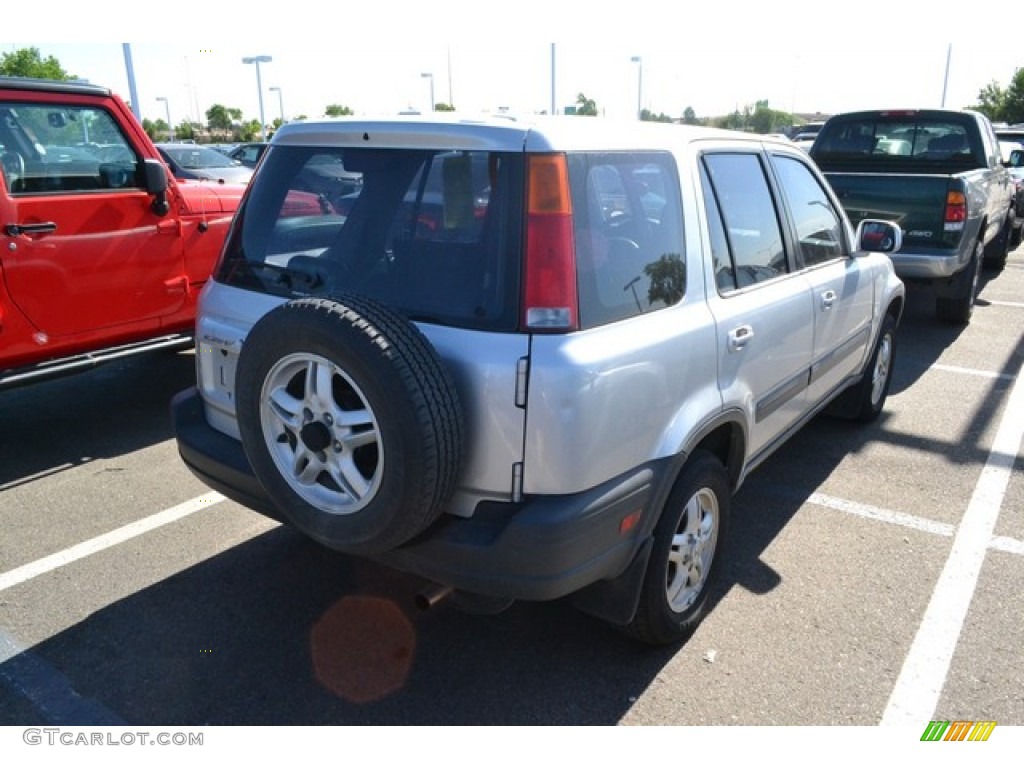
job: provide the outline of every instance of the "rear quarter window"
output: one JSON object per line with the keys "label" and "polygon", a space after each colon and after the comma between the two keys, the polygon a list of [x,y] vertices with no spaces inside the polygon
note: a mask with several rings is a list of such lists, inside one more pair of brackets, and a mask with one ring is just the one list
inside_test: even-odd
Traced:
{"label": "rear quarter window", "polygon": [[676,304],[685,294],[685,264],[682,257],[683,230],[679,184],[674,158],[669,153],[647,152],[624,152],[620,153],[574,153],[569,156],[577,263],[577,281],[581,326],[594,327]]}

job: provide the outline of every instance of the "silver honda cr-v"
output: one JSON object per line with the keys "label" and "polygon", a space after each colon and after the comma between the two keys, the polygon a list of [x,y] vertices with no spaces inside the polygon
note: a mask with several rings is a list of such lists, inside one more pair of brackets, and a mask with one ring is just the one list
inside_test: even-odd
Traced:
{"label": "silver honda cr-v", "polygon": [[288,523],[331,549],[373,558],[427,579],[426,600],[447,594],[467,608],[495,609],[515,599],[546,600],[565,597],[648,643],[670,643],[687,637],[699,622],[726,537],[731,495],[745,475],[809,418],[826,408],[867,422],[881,411],[888,391],[904,291],[885,252],[900,248],[898,226],[866,221],[855,234],[810,158],[791,144],[748,135],[671,125],[619,124],[596,118],[446,120],[410,118],[289,123],[275,135],[238,212],[216,273],[203,290],[197,327],[198,385],[175,398],[173,409],[180,454],[195,474],[233,499]]}

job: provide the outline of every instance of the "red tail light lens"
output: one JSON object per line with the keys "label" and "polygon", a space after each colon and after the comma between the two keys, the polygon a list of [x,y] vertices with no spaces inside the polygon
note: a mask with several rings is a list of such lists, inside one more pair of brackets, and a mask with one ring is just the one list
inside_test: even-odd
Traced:
{"label": "red tail light lens", "polygon": [[522,311],[522,323],[525,330],[535,331],[564,332],[578,329],[578,309],[572,211],[567,164],[565,155],[531,155],[527,169],[527,229],[524,285]]}
{"label": "red tail light lens", "polygon": [[947,195],[944,220],[946,231],[963,229],[963,223],[967,220],[967,203],[965,195],[961,192],[955,191],[949,191]]}

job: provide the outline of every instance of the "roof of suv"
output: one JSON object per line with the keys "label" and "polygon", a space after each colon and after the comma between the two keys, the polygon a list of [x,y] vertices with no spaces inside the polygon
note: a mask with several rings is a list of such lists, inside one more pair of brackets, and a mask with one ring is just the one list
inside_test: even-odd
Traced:
{"label": "roof of suv", "polygon": [[571,150],[662,149],[677,143],[712,137],[762,141],[771,139],[764,136],[696,126],[648,122],[620,121],[593,117],[530,115],[523,119],[489,115],[471,118],[446,114],[429,115],[402,115],[376,119],[346,117],[288,123],[275,133],[271,144],[306,145],[359,145],[401,148],[436,148],[440,146],[455,149],[499,151],[550,151]]}

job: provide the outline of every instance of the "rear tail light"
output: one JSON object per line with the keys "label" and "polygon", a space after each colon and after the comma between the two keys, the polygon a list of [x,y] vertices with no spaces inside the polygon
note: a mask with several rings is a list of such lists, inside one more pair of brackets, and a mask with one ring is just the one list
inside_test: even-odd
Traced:
{"label": "rear tail light", "polygon": [[566,159],[564,155],[530,155],[527,171],[527,226],[525,268],[522,311],[522,323],[525,330],[534,331],[564,332],[578,329],[578,308],[572,210]]}
{"label": "rear tail light", "polygon": [[961,231],[964,227],[964,223],[967,219],[967,203],[965,195],[961,192],[957,191],[949,191],[947,194],[944,219],[944,230],[948,232],[951,231]]}

